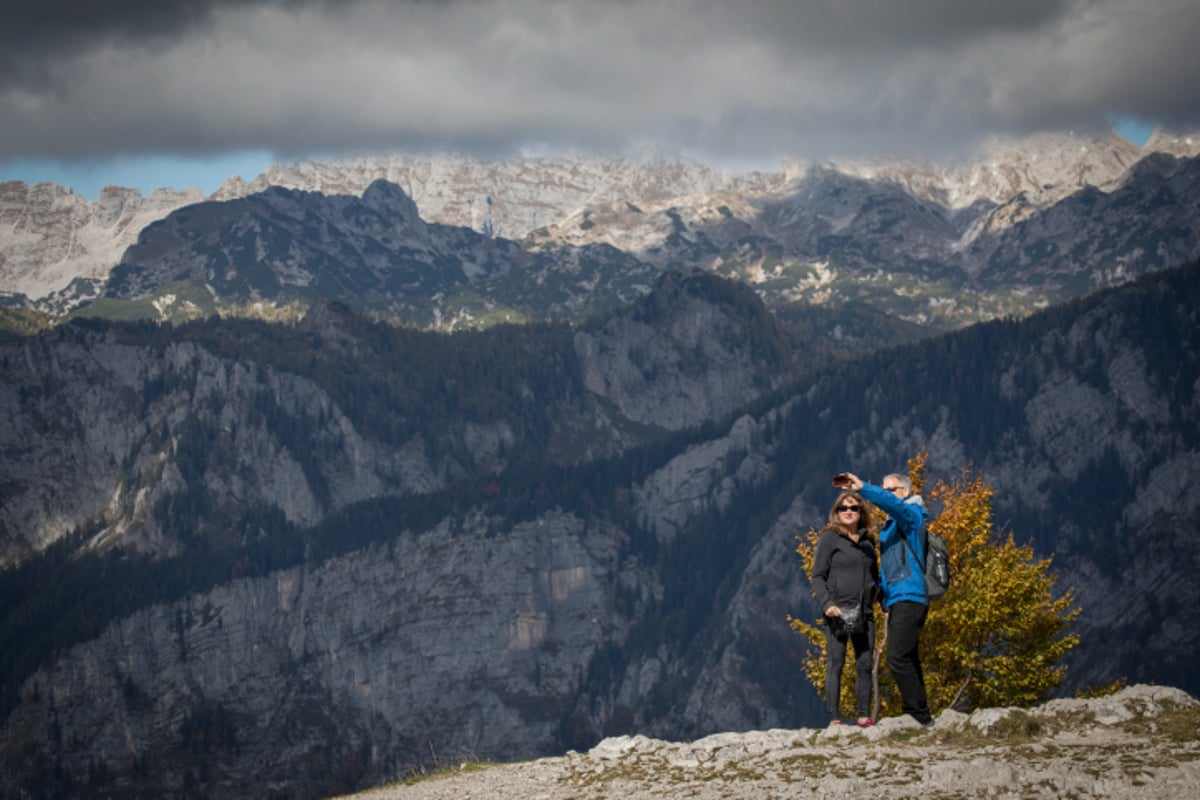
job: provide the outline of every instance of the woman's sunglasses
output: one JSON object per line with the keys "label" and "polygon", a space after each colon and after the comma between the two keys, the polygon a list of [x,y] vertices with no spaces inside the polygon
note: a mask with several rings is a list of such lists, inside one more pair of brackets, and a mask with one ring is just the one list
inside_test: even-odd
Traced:
{"label": "woman's sunglasses", "polygon": [[860,511],[861,506],[851,506],[841,505],[836,507],[836,512],[852,511],[856,513]]}

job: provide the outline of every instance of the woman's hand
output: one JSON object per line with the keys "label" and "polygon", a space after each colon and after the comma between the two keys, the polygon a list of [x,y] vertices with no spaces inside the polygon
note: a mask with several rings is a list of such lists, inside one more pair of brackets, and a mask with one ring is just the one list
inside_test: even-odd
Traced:
{"label": "woman's hand", "polygon": [[837,605],[833,605],[824,611],[825,616],[833,618],[834,617],[841,617],[842,615],[841,609]]}

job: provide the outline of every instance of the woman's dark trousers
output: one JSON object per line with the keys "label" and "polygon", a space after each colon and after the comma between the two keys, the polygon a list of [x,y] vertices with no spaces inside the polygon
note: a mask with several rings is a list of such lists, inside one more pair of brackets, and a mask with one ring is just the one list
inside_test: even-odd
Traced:
{"label": "woman's dark trousers", "polygon": [[933,720],[928,705],[919,651],[919,638],[928,614],[928,605],[912,602],[899,602],[890,607],[888,614],[888,633],[887,642],[889,670],[901,694],[902,710],[922,724],[928,724]]}
{"label": "woman's dark trousers", "polygon": [[858,717],[869,717],[872,682],[871,676],[873,655],[874,631],[873,622],[868,622],[867,631],[852,636],[839,638],[833,629],[838,625],[827,620],[825,629],[827,649],[827,669],[825,683],[825,693],[826,707],[831,721],[840,718],[839,702],[841,691],[841,675],[846,657],[847,645],[852,644],[855,655],[855,698]]}

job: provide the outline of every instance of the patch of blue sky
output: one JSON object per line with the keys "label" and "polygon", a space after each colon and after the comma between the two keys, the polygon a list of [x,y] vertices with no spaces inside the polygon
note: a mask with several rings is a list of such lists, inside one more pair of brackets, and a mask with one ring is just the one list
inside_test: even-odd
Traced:
{"label": "patch of blue sky", "polygon": [[18,180],[29,184],[51,182],[66,186],[89,200],[95,200],[103,187],[110,185],[136,189],[145,196],[157,188],[187,189],[198,188],[207,198],[229,178],[236,175],[250,182],[265,170],[273,160],[267,151],[244,151],[207,158],[157,155],[118,157],[99,161],[69,162],[40,159],[14,159],[0,164],[0,181]]}
{"label": "patch of blue sky", "polygon": [[1156,123],[1135,117],[1118,115],[1109,115],[1109,121],[1118,134],[1127,140],[1140,147],[1145,145],[1156,128]]}

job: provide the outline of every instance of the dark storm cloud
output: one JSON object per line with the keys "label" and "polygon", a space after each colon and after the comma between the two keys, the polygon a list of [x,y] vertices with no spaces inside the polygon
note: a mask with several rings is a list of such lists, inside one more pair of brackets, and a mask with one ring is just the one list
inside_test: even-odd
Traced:
{"label": "dark storm cloud", "polygon": [[1052,24],[1068,10],[1070,0],[1028,0],[1009,2],[972,3],[941,0],[848,0],[844,2],[810,3],[772,0],[753,4],[752,14],[739,4],[730,4],[723,9],[731,25],[742,25],[764,39],[776,40],[783,46],[813,47],[832,52],[871,52],[954,45],[1001,32],[1017,33],[1035,31],[1046,24]]}
{"label": "dark storm cloud", "polygon": [[16,48],[27,50],[72,46],[97,37],[115,36],[128,39],[179,34],[211,19],[213,12],[220,9],[259,6],[294,7],[325,4],[336,8],[337,0],[5,0],[0,32],[0,43],[5,49]]}
{"label": "dark storm cloud", "polygon": [[212,3],[160,2],[153,0],[123,0],[119,2],[96,2],[88,0],[10,0],[4,4],[4,25],[0,27],[0,44],[7,50],[16,48],[28,51],[76,44],[85,39],[99,35],[124,34],[130,35],[159,34],[178,31],[207,16]]}
{"label": "dark storm cloud", "polygon": [[843,0],[839,2],[688,0],[446,0],[439,2],[368,0],[211,0],[207,3],[97,2],[6,3],[0,55],[0,159],[26,156],[97,158],[116,153],[214,153],[258,147],[282,154],[401,148],[448,149],[494,155],[523,148],[616,150],[647,143],[708,156],[742,159],[935,150],[968,145],[988,134],[1103,125],[1107,113],[1136,114],[1183,126],[1200,124],[1200,92],[1192,76],[1200,73],[1200,4],[1188,0],[1026,0],[980,4],[949,0]]}
{"label": "dark storm cloud", "polygon": [[0,83],[46,78],[45,62],[59,57],[65,51],[90,48],[99,41],[126,42],[169,38],[183,34],[209,21],[214,7],[247,5],[250,0],[208,0],[204,2],[188,2],[184,0],[121,0],[117,2],[98,2],[94,0],[6,0],[0,23]]}

